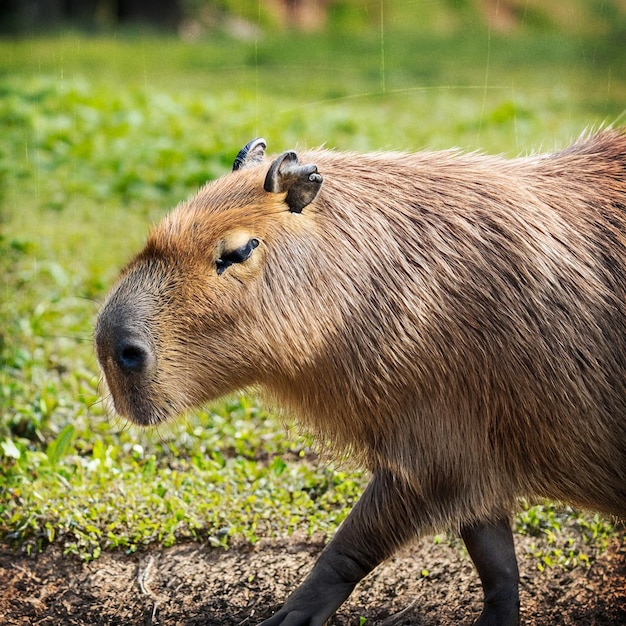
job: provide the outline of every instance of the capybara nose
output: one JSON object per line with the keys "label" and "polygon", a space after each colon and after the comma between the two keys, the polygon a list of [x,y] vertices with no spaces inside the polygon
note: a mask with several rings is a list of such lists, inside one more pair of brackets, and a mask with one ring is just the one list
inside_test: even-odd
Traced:
{"label": "capybara nose", "polygon": [[98,319],[94,335],[95,345],[98,359],[107,377],[114,377],[118,375],[130,376],[147,375],[156,368],[156,357],[153,346],[146,332],[145,325],[133,318],[126,308],[113,305],[104,308]]}
{"label": "capybara nose", "polygon": [[116,346],[115,359],[119,367],[123,372],[131,374],[134,373],[140,373],[147,369],[150,361],[150,353],[147,347],[136,339],[121,339]]}
{"label": "capybara nose", "polygon": [[114,353],[114,359],[122,373],[129,374],[139,374],[147,372],[152,368],[154,358],[148,345],[139,339],[130,337],[118,339]]}

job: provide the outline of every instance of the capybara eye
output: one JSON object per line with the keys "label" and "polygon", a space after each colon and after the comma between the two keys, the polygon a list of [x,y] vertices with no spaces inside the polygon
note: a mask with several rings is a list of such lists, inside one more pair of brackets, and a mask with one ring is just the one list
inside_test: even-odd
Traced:
{"label": "capybara eye", "polygon": [[217,274],[221,275],[227,268],[236,263],[240,263],[249,258],[255,248],[257,248],[259,244],[259,239],[253,238],[243,245],[230,251],[224,251],[216,261],[216,266]]}

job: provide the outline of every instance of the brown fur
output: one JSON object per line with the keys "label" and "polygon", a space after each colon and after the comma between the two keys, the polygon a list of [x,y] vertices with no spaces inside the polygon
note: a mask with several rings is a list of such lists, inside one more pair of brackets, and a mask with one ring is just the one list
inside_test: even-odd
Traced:
{"label": "brown fur", "polygon": [[[154,228],[143,251],[130,263],[103,309],[96,334],[99,356],[117,411],[138,422],[153,423],[239,388],[256,385],[337,450],[355,454],[370,470],[391,473],[423,506],[419,528],[471,522],[511,508],[518,496],[545,497],[626,517],[626,134],[608,129],[555,154],[513,159],[447,152],[354,154],[315,150],[297,155],[302,163],[315,163],[325,180],[317,198],[300,213],[290,213],[281,194],[264,192],[263,181],[270,161],[237,171],[209,184]],[[118,320],[142,334],[154,351],[157,366],[139,382],[119,375],[101,337]],[[221,253],[254,236],[261,243],[248,260],[216,275],[215,262]]]}

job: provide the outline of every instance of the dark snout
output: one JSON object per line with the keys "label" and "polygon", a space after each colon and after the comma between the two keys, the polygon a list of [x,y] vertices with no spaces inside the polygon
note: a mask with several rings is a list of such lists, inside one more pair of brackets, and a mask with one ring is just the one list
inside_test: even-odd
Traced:
{"label": "dark snout", "polygon": [[104,308],[97,322],[94,335],[97,357],[114,404],[115,412],[139,423],[149,423],[153,420],[146,413],[144,399],[156,368],[156,360],[155,351],[145,326],[137,319],[137,315],[127,307],[110,304]]}

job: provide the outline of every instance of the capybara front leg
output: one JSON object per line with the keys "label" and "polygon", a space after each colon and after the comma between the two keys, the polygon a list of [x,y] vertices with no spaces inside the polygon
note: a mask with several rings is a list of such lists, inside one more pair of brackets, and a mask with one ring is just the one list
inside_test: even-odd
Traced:
{"label": "capybara front leg", "polygon": [[484,608],[475,626],[517,626],[519,622],[519,575],[510,520],[504,515],[491,521],[462,526],[461,535],[480,576],[484,593]]}
{"label": "capybara front leg", "polygon": [[416,530],[414,510],[415,503],[408,489],[390,473],[381,471],[376,473],[359,501],[321,555],[306,579],[290,596],[283,607],[272,617],[263,622],[261,626],[322,626],[347,598],[359,581],[383,560],[392,554],[398,546],[412,537]]}

